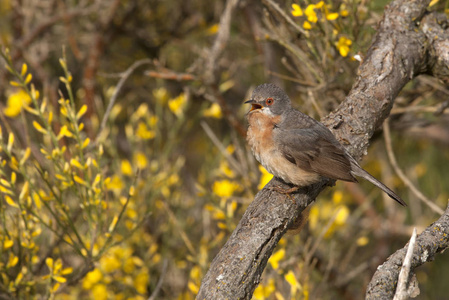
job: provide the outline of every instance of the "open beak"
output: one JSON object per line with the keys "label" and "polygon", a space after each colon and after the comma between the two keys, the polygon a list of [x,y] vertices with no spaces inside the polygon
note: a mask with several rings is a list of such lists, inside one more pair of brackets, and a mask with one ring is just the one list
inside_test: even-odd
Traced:
{"label": "open beak", "polygon": [[251,99],[244,102],[246,104],[251,104],[251,108],[250,111],[256,110],[258,109],[262,109],[262,105],[258,104],[254,99]]}

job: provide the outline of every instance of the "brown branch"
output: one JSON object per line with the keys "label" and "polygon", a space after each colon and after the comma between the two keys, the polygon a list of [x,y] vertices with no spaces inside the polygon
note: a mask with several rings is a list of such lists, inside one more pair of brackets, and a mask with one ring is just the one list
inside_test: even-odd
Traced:
{"label": "brown branch", "polygon": [[[419,29],[417,24],[422,18],[430,1],[406,0],[397,0],[387,7],[376,37],[359,69],[359,76],[347,98],[335,111],[325,118],[324,122],[353,155],[360,158],[366,151],[370,138],[375,130],[386,118],[399,91],[415,76],[428,70],[427,61],[427,38]],[[258,284],[269,257],[280,239],[294,221],[302,212],[329,183],[325,180],[313,186],[300,189],[298,193],[293,195],[294,201],[269,189],[276,185],[281,187],[286,185],[274,178],[263,190],[258,193],[227,242],[212,262],[209,270],[203,279],[197,299],[250,299],[254,290]],[[394,287],[394,280],[387,284]]]}
{"label": "brown branch", "polygon": [[427,37],[427,39],[430,44],[429,52],[431,53],[429,61],[430,68],[429,73],[443,81],[446,85],[449,84],[449,30],[446,29],[449,25],[449,21],[444,13],[437,13],[435,12],[424,17],[420,26],[423,32]]}
{"label": "brown branch", "polygon": [[111,32],[113,28],[112,23],[114,17],[119,7],[121,0],[116,0],[109,6],[109,11],[105,13],[106,17],[100,25],[98,31],[93,37],[91,47],[86,59],[82,82],[85,93],[83,100],[87,106],[86,119],[85,123],[87,132],[90,137],[94,137],[93,129],[89,120],[94,112],[95,81],[95,77],[99,67],[101,57],[105,50],[105,46],[111,36]]}
{"label": "brown branch", "polygon": [[409,298],[409,294],[407,286],[408,286],[411,266],[411,261],[413,257],[414,249],[416,243],[416,239],[417,231],[414,227],[413,233],[408,245],[407,250],[405,257],[403,261],[402,267],[398,277],[398,282],[396,292],[393,300],[404,300]]}
{"label": "brown branch", "polygon": [[[433,261],[436,254],[441,253],[449,247],[449,205],[445,212],[437,221],[433,223],[417,236],[416,242],[410,268],[410,273],[413,274],[414,269],[427,262]],[[387,259],[385,263],[379,266],[370,283],[369,283],[366,295],[366,299],[392,299],[396,288],[395,284],[398,280],[399,273],[401,269],[402,263],[407,251],[408,245],[397,251]]]}
{"label": "brown branch", "polygon": [[156,286],[150,297],[149,296],[148,300],[153,300],[157,299],[158,294],[162,286],[166,273],[168,264],[168,260],[164,258],[163,262],[161,274]]}
{"label": "brown branch", "polygon": [[118,83],[110,100],[105,113],[102,120],[99,131],[98,132],[95,141],[97,141],[99,136],[100,136],[103,131],[105,127],[111,111],[114,105],[119,93],[121,90],[124,84],[131,74],[139,67],[146,64],[151,64],[153,60],[147,59],[143,59],[135,62],[124,72],[121,74],[121,78]]}
{"label": "brown branch", "polygon": [[227,0],[225,8],[223,13],[220,19],[219,26],[219,30],[213,45],[209,51],[205,63],[204,81],[208,84],[212,84],[216,83],[215,71],[216,71],[218,65],[217,61],[220,55],[224,50],[229,38],[230,34],[230,27],[231,25],[232,13],[240,0]]}
{"label": "brown branch", "polygon": [[415,196],[431,209],[435,212],[440,215],[444,213],[444,210],[439,207],[423,194],[413,183],[406,175],[399,166],[396,159],[392,146],[391,138],[390,129],[388,122],[384,122],[383,128],[385,143],[389,160],[392,166],[396,173],[403,182],[410,190]]}
{"label": "brown branch", "polygon": [[145,72],[145,75],[150,76],[148,77],[159,78],[168,80],[183,81],[189,81],[197,79],[194,75],[186,73],[178,73],[168,70],[158,71],[154,71],[150,70],[150,71]]}

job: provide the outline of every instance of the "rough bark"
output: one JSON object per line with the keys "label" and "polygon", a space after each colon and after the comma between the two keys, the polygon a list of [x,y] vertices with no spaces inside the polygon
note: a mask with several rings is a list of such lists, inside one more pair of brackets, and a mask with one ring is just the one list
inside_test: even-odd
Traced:
{"label": "rough bark", "polygon": [[[419,74],[426,73],[437,74],[447,81],[447,72],[440,71],[447,67],[448,55],[437,48],[448,44],[448,41],[429,40],[429,31],[423,28],[423,17],[427,14],[426,9],[430,1],[416,1],[399,0],[393,2],[386,8],[384,17],[379,26],[377,34],[359,69],[359,75],[351,91],[343,103],[323,121],[334,133],[339,140],[358,159],[366,152],[370,138],[375,130],[387,117],[397,95],[407,82]],[[280,239],[294,221],[303,211],[329,183],[325,180],[313,186],[304,188],[290,198],[270,190],[272,186],[283,186],[283,183],[274,178],[265,188],[258,193],[227,242],[212,262],[209,270],[203,279],[197,299],[251,299],[254,290],[257,286],[268,259]],[[394,292],[396,274],[377,287]],[[433,256],[439,248],[428,248],[428,256]],[[431,55],[442,55],[442,58],[436,58]],[[433,22],[431,26],[437,26],[439,22]],[[432,14],[425,19],[432,19]]]}
{"label": "rough bark", "polygon": [[[414,287],[413,270],[423,264],[434,260],[436,254],[440,253],[449,247],[449,205],[445,212],[437,221],[433,223],[417,236],[412,259],[409,280],[412,286],[410,292],[414,292]],[[403,260],[407,251],[408,244],[402,248],[398,250],[387,259],[385,263],[378,267],[368,286],[365,299],[392,299],[395,293],[397,283]]]}

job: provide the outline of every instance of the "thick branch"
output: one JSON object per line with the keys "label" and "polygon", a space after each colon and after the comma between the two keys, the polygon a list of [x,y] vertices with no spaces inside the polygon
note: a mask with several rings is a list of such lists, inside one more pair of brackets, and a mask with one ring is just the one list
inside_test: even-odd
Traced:
{"label": "thick branch", "polygon": [[424,17],[420,25],[430,44],[430,68],[429,73],[442,80],[445,84],[449,84],[449,29],[448,31],[449,22],[445,14],[435,12]]}
{"label": "thick branch", "polygon": [[[346,100],[323,121],[354,156],[361,157],[366,151],[369,140],[376,128],[382,123],[389,113],[395,98],[404,85],[415,76],[428,70],[426,37],[419,29],[417,24],[423,16],[430,1],[409,1],[404,0],[393,2],[386,10],[384,18],[379,27],[378,33],[359,70],[359,76]],[[275,185],[283,185],[274,178],[264,189],[257,194],[255,199],[248,208],[239,224],[225,245],[212,262],[209,270],[203,280],[197,299],[250,299],[270,256],[278,241],[294,221],[328,183],[324,181],[311,187],[301,189],[299,193],[293,196],[295,201],[267,189]]]}

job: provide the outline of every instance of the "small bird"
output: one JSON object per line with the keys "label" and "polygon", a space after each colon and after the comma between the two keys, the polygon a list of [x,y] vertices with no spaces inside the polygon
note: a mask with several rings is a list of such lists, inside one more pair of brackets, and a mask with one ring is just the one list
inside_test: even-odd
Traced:
{"label": "small bird", "polygon": [[247,115],[249,125],[247,133],[247,140],[255,157],[270,173],[288,183],[297,186],[291,189],[284,190],[285,193],[290,193],[301,187],[316,183],[323,177],[351,182],[357,182],[356,176],[364,178],[378,187],[401,205],[406,206],[405,202],[389,188],[364,170],[336,139],[330,130],[318,121],[295,109],[291,105],[291,100],[283,90],[274,84],[268,83],[257,86],[253,92],[250,100],[244,102],[252,105]]}

